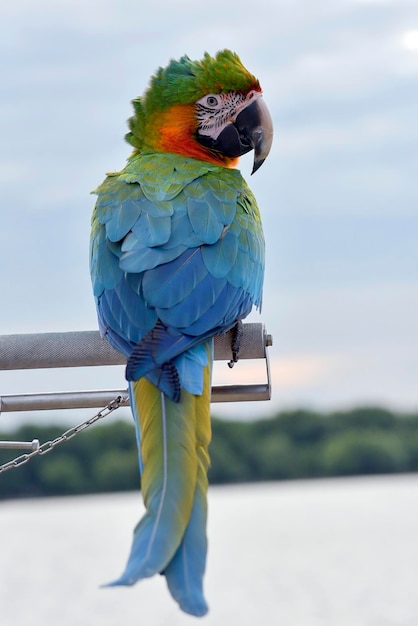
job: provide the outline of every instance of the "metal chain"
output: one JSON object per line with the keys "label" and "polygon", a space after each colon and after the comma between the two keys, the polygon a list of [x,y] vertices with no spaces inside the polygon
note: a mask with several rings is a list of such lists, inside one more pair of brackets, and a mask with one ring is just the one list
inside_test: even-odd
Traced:
{"label": "metal chain", "polygon": [[23,454],[8,462],[0,466],[0,474],[11,469],[14,469],[26,463],[32,458],[39,455],[41,456],[47,454],[58,445],[69,440],[92,425],[99,420],[107,416],[118,408],[127,401],[127,397],[118,396],[110,402],[100,411],[92,417],[76,426],[69,429],[61,435],[53,440],[48,441],[44,443],[32,452]]}

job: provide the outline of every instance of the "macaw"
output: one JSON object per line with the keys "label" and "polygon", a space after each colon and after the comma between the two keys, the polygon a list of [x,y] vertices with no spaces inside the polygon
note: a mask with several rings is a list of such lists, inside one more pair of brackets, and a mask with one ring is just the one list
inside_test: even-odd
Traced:
{"label": "macaw", "polygon": [[[127,358],[126,374],[137,437],[142,492],[146,513],[135,528],[132,547],[124,573],[111,585],[129,585],[158,573],[164,575],[171,595],[186,613],[202,617],[208,609],[202,590],[207,548],[206,528],[209,455],[208,448],[211,439],[210,404],[213,337],[235,327],[255,307],[261,306],[264,265],[264,237],[256,200],[236,167],[238,157],[254,149],[254,173],[269,154],[273,133],[271,117],[263,99],[259,81],[243,66],[237,54],[225,49],[212,57],[207,52],[199,62],[184,56],[157,70],[143,96],[133,100],[134,114],[128,121],[130,131],[125,137],[134,149],[123,170],[109,174],[95,192],[98,197],[92,218],[90,269],[101,334]],[[239,332],[233,351],[235,361],[239,347]]]}

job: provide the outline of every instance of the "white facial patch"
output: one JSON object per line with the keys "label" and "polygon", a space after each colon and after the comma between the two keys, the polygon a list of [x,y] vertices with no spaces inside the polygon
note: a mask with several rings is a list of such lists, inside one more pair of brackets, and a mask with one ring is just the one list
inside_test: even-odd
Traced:
{"label": "white facial patch", "polygon": [[200,99],[196,103],[196,115],[198,122],[198,126],[199,134],[211,137],[212,139],[216,140],[226,125],[235,121],[238,114],[249,104],[260,96],[261,92],[251,91],[247,94],[243,94],[238,92],[232,92],[216,94],[209,94]]}

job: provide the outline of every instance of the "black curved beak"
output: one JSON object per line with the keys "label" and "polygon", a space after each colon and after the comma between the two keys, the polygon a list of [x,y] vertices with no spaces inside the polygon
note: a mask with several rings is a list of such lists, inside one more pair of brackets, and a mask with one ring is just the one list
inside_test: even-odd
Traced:
{"label": "black curved beak", "polygon": [[273,137],[273,126],[270,113],[262,97],[259,98],[239,113],[234,124],[237,129],[243,145],[249,144],[250,148],[244,151],[246,152],[254,148],[254,160],[251,175],[259,169],[267,157],[271,148]]}
{"label": "black curved beak", "polygon": [[223,129],[216,139],[207,136],[199,135],[199,142],[207,147],[228,157],[233,158],[241,156],[254,149],[254,160],[252,174],[259,169],[269,154],[273,138],[273,126],[271,116],[267,107],[261,96],[256,99],[239,112],[235,119]]}

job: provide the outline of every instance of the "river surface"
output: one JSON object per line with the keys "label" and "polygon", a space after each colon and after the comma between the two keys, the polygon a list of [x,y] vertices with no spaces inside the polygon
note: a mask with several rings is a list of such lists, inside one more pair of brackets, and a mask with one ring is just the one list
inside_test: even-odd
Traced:
{"label": "river surface", "polygon": [[140,493],[8,501],[0,502],[0,626],[180,626],[201,623],[209,626],[418,626],[418,475],[302,481],[210,488],[209,556],[206,580],[206,594],[211,610],[202,620],[182,613],[169,595],[162,576],[144,581],[132,588],[100,589],[100,584],[110,581],[122,572],[130,547],[132,530],[142,510]]}

